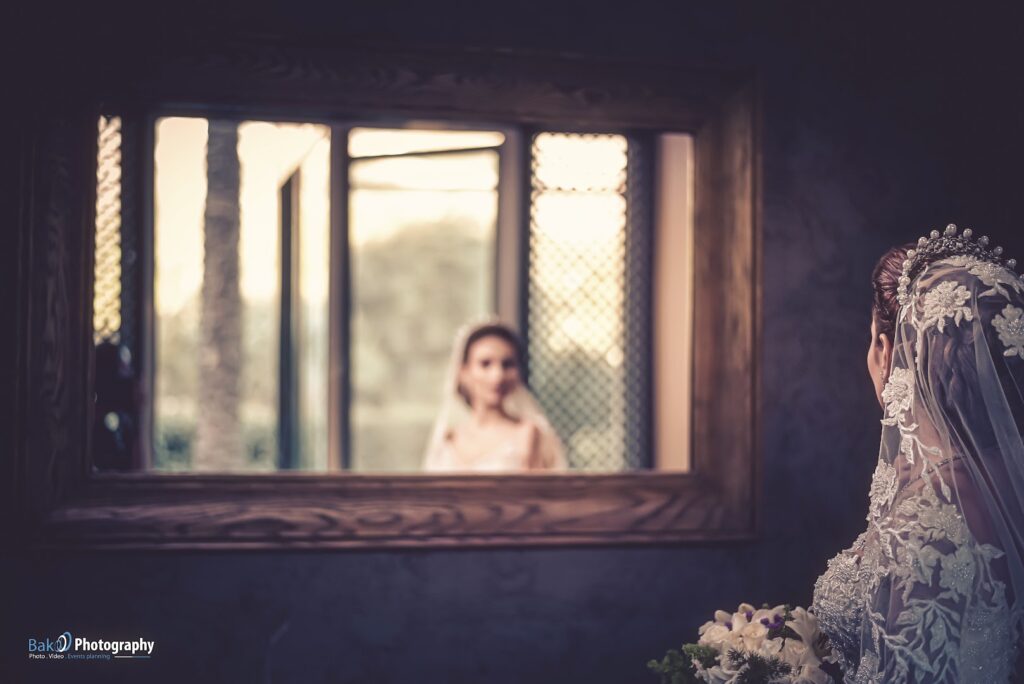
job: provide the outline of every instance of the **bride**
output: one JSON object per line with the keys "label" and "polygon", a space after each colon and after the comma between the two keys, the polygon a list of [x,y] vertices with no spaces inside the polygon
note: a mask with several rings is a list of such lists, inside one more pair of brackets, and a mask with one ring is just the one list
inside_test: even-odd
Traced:
{"label": "bride", "polygon": [[867,528],[850,547],[831,560],[815,586],[814,611],[840,660],[846,683],[875,682],[1009,682],[1013,675],[1024,596],[1024,284],[1014,272],[1015,261],[1002,259],[1001,250],[951,225],[940,235],[936,230],[910,249],[895,248],[882,257],[872,277],[875,292],[868,363],[884,413],[880,454],[872,481]]}
{"label": "bride", "polygon": [[564,470],[567,466],[561,442],[522,379],[523,354],[521,341],[510,327],[495,321],[465,327],[457,334],[445,383],[442,403],[424,459],[423,470],[428,471],[471,471]]}

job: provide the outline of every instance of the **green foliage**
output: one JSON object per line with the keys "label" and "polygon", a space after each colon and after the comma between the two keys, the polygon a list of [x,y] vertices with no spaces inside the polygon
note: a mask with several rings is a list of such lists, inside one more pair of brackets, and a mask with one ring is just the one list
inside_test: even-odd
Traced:
{"label": "green foliage", "polygon": [[435,222],[407,223],[386,238],[367,242],[354,254],[353,269],[352,354],[353,432],[351,462],[355,470],[411,472],[418,470],[436,413],[455,334],[462,325],[477,320],[493,307],[493,239],[469,217],[456,214]]}
{"label": "green foliage", "polygon": [[701,663],[702,667],[707,668],[714,666],[717,662],[718,653],[713,647],[697,644],[687,644],[683,646],[683,651],[691,661],[696,660]]}
{"label": "green foliage", "polygon": [[791,666],[777,658],[767,657],[752,653],[745,653],[732,649],[727,655],[730,665],[740,673],[737,680],[738,684],[769,684],[778,681],[792,673]]}
{"label": "green foliage", "polygon": [[697,677],[693,661],[697,660],[705,668],[711,667],[717,663],[717,651],[711,647],[695,644],[687,644],[682,646],[681,650],[670,649],[661,661],[654,660],[648,661],[647,668],[659,675],[661,684],[698,684],[702,681]]}
{"label": "green foliage", "polygon": [[[194,421],[177,417],[166,417],[158,424],[154,441],[153,468],[157,470],[176,472],[188,472],[192,466],[192,456],[196,435],[196,426]],[[242,439],[244,450],[244,458],[238,461],[238,469],[264,471],[276,469],[277,447],[275,425],[252,421],[242,423]]]}
{"label": "green foliage", "polygon": [[668,651],[662,661],[650,660],[647,664],[648,669],[660,676],[660,684],[697,684],[701,681],[696,677],[696,671],[690,658],[680,651],[672,649]]}

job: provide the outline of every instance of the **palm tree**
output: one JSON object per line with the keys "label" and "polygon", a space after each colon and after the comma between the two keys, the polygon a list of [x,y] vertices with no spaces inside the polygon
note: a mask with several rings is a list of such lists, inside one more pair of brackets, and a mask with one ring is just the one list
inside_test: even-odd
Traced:
{"label": "palm tree", "polygon": [[239,286],[240,172],[237,125],[232,122],[210,121],[207,148],[207,174],[208,184],[205,208],[204,261],[201,293],[199,383],[196,448],[193,455],[192,470],[228,470],[239,466],[243,455],[239,410],[242,362],[242,311]]}

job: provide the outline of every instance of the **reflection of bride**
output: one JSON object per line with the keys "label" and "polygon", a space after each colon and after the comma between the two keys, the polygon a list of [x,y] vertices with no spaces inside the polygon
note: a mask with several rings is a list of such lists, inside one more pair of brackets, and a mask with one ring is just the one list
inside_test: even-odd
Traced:
{"label": "reflection of bride", "polygon": [[850,547],[831,560],[815,587],[814,610],[841,661],[846,682],[1009,682],[1012,675],[1024,598],[1024,371],[1024,283],[983,237],[975,241],[968,230],[959,236],[952,225],[941,235],[934,231],[909,251],[896,247],[881,259],[873,277],[875,297],[868,362],[884,412],[880,454],[871,485],[867,528]]}
{"label": "reflection of bride", "polygon": [[567,466],[561,442],[522,379],[523,356],[521,342],[513,330],[504,324],[491,321],[461,329],[456,338],[444,388],[442,404],[424,459],[424,471],[442,471],[564,470]]}

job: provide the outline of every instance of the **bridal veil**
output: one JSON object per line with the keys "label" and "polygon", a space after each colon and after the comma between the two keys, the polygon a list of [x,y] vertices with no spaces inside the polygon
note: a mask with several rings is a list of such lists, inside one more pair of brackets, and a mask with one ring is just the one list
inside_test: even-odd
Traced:
{"label": "bridal veil", "polygon": [[842,661],[847,682],[1008,682],[1012,674],[1024,597],[1024,283],[985,241],[957,235],[952,226],[945,232],[946,247],[939,250],[935,234],[919,243],[920,251],[932,250],[937,258],[923,266],[905,263],[890,376],[883,392],[884,412],[880,452],[871,487],[867,529],[853,546],[832,560],[815,589],[815,612]]}

